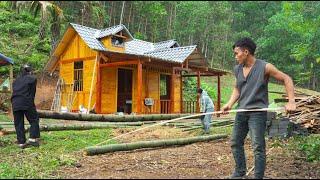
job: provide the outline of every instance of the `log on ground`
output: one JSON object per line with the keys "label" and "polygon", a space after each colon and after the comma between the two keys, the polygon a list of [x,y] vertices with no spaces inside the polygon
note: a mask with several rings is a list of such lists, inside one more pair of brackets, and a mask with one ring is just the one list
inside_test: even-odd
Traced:
{"label": "log on ground", "polygon": [[128,151],[137,149],[150,148],[165,147],[176,146],[180,146],[194,143],[198,142],[202,142],[215,140],[225,138],[228,136],[224,134],[223,134],[218,135],[200,136],[187,138],[171,139],[158,140],[148,141],[143,141],[131,143],[118,144],[114,144],[103,146],[97,146],[87,147],[85,150],[85,154],[91,156],[91,155],[95,155],[113,152],[120,151]]}
{"label": "log on ground", "polygon": [[129,122],[146,121],[150,121],[167,120],[177,118],[184,117],[191,114],[158,114],[138,115],[113,115],[93,114],[89,114],[69,113],[64,113],[56,112],[52,111],[38,110],[38,114],[40,118],[58,119],[65,120],[89,121],[93,121],[114,122]]}

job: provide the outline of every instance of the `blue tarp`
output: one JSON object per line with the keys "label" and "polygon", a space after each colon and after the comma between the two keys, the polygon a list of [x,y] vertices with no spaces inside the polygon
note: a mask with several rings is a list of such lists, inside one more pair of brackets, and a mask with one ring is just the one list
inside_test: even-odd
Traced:
{"label": "blue tarp", "polygon": [[0,53],[0,66],[8,65],[9,64],[14,64],[13,60],[12,59],[7,57],[4,55]]}

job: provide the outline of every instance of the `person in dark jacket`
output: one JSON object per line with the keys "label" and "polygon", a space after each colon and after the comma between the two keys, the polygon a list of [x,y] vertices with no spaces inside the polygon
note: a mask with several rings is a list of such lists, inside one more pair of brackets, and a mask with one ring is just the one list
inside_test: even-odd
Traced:
{"label": "person in dark jacket", "polygon": [[[200,88],[197,91],[198,94],[200,98],[199,104],[200,106],[200,113],[203,113],[214,112],[214,104],[212,100],[209,96],[206,91]],[[209,134],[210,132],[210,126],[211,122],[212,114],[208,114],[200,117],[202,125],[203,125],[204,134]]]}
{"label": "person in dark jacket", "polygon": [[[32,146],[38,147],[40,143],[36,140],[40,137],[39,120],[34,101],[35,98],[37,81],[36,77],[32,75],[32,68],[28,65],[23,65],[21,68],[21,73],[19,77],[13,82],[13,91],[11,99],[14,119],[14,123],[17,136],[17,141],[20,148],[24,148]],[[30,125],[30,136],[28,142],[26,142],[24,123],[24,117],[25,115]]]}

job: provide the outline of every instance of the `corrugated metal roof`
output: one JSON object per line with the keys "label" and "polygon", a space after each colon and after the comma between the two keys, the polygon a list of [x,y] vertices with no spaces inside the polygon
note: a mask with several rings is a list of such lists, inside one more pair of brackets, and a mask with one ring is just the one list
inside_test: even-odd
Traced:
{"label": "corrugated metal roof", "polygon": [[134,54],[142,55],[147,52],[154,51],[154,44],[150,42],[145,41],[136,39],[134,39],[125,43],[125,53]]}
{"label": "corrugated metal roof", "polygon": [[[167,61],[183,63],[190,54],[196,49],[196,45],[192,46],[178,47],[173,47],[175,44],[179,46],[177,42],[174,39],[155,43],[145,41],[132,38],[132,40],[125,42],[125,54],[131,54],[140,55],[148,57],[152,57]],[[124,25],[119,25],[100,30],[80,25],[72,23],[70,23],[71,25],[89,47],[95,50],[102,51],[108,51],[99,39],[106,36],[113,35],[123,30],[128,33],[129,36],[132,37],[130,33]]]}
{"label": "corrugated metal roof", "polygon": [[172,46],[177,43],[175,40],[166,40],[168,41],[157,42],[159,43],[154,43],[154,48],[155,50],[160,49],[173,47]]}
{"label": "corrugated metal roof", "polygon": [[100,41],[96,39],[95,35],[100,34],[100,30],[91,28],[84,26],[76,24],[70,23],[72,26],[77,32],[87,45],[92,49],[98,50],[101,51],[105,51],[107,50],[104,46]]}
{"label": "corrugated metal roof", "polygon": [[192,46],[189,46],[172,48],[168,48],[145,53],[145,55],[148,55],[157,58],[165,60],[170,61],[176,62],[183,63],[192,52],[196,49],[196,45]]}
{"label": "corrugated metal roof", "polygon": [[182,63],[195,49],[196,45],[192,46],[180,47],[171,48],[173,45],[177,43],[175,40],[171,40],[155,43],[153,43],[136,39],[133,40],[125,43],[125,53],[132,54],[144,55],[164,60],[166,61],[170,61]]}

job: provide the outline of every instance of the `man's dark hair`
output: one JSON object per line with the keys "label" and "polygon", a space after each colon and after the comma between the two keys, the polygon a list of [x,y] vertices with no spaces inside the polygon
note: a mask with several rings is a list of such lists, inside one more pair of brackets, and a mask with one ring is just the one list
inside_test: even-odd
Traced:
{"label": "man's dark hair", "polygon": [[251,55],[254,55],[256,49],[256,45],[254,41],[251,39],[247,37],[243,38],[239,40],[233,45],[233,49],[235,49],[237,47],[244,49],[247,49]]}
{"label": "man's dark hair", "polygon": [[198,93],[202,94],[203,90],[200,88],[197,89],[197,93]]}

